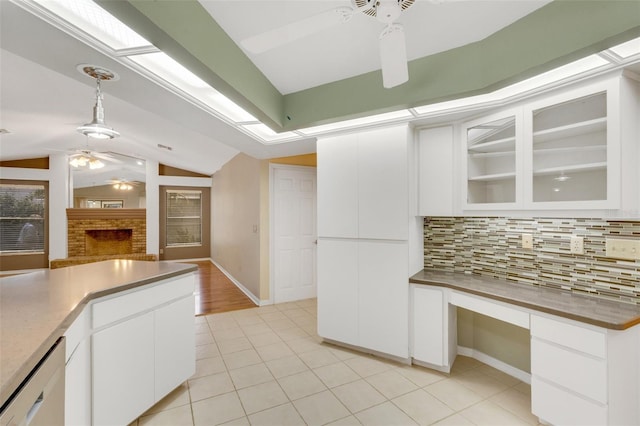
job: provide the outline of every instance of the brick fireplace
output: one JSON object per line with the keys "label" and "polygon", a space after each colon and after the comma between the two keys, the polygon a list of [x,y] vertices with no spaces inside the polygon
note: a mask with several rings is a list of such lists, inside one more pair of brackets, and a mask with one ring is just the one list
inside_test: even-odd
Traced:
{"label": "brick fireplace", "polygon": [[146,253],[146,209],[67,209],[68,231],[68,257],[91,256],[142,254]]}

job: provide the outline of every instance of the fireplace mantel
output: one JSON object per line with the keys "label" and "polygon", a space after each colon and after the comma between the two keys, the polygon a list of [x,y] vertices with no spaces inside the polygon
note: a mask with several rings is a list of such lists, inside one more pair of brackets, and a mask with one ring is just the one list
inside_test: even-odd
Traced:
{"label": "fireplace mantel", "polygon": [[66,208],[67,219],[71,220],[94,219],[146,219],[146,209],[139,208],[137,209],[129,209],[117,208],[113,209],[103,208]]}

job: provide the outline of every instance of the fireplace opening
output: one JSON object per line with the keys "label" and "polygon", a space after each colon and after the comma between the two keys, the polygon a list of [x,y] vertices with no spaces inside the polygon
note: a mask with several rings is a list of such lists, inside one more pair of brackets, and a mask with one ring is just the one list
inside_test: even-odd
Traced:
{"label": "fireplace opening", "polygon": [[129,254],[133,253],[133,248],[132,229],[114,229],[110,230],[85,230],[85,255],[89,256],[108,255]]}

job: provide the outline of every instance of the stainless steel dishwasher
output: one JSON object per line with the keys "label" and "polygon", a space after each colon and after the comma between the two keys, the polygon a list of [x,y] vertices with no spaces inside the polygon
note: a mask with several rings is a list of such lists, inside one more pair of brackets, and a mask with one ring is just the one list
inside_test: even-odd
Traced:
{"label": "stainless steel dishwasher", "polygon": [[52,426],[64,425],[65,363],[65,341],[63,336],[56,343],[14,394],[0,414],[0,426],[37,426],[41,425]]}

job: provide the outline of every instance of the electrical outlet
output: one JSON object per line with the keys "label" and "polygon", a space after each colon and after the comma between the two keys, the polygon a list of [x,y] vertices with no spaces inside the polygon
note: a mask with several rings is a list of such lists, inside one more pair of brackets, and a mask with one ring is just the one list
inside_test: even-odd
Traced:
{"label": "electrical outlet", "polygon": [[533,249],[533,238],[532,234],[522,234],[522,248],[529,249]]}
{"label": "electrical outlet", "polygon": [[570,243],[571,253],[578,254],[584,254],[584,241],[583,237],[576,236],[572,236],[571,239]]}
{"label": "electrical outlet", "polygon": [[606,238],[606,257],[612,257],[621,259],[636,260],[640,259],[640,239],[624,239]]}

